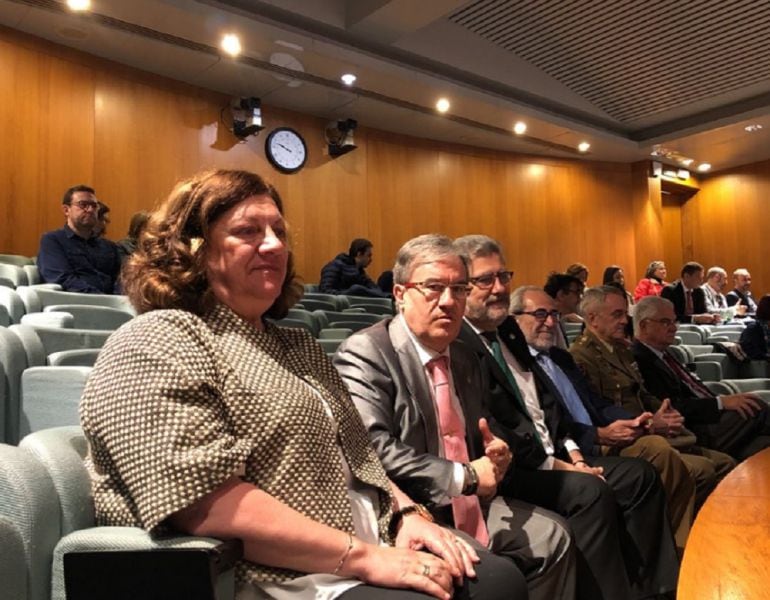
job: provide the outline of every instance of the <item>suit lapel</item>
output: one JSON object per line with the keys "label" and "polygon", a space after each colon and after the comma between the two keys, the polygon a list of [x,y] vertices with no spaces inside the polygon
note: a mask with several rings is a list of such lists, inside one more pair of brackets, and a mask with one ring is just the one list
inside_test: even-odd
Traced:
{"label": "suit lapel", "polygon": [[410,395],[413,405],[417,407],[421,414],[425,432],[426,446],[431,454],[439,455],[438,441],[439,437],[436,415],[431,393],[425,372],[413,343],[401,318],[394,318],[389,329],[389,335],[397,356],[407,390]]}

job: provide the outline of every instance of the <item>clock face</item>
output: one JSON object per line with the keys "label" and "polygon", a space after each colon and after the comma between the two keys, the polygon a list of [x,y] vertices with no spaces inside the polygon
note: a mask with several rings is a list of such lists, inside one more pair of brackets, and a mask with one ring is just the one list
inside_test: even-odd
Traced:
{"label": "clock face", "polygon": [[294,173],[300,170],[305,164],[307,157],[307,147],[301,135],[293,129],[282,127],[274,130],[270,133],[266,141],[265,146],[266,156],[275,168],[285,173]]}

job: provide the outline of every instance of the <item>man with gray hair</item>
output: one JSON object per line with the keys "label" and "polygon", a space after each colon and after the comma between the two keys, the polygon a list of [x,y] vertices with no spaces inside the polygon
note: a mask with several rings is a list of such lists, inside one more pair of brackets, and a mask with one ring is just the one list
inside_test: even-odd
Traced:
{"label": "man with gray hair", "polygon": [[631,415],[638,415],[648,411],[653,413],[650,428],[651,432],[666,437],[671,445],[680,451],[681,456],[696,484],[696,507],[700,506],[717,484],[735,465],[735,461],[726,454],[697,446],[695,436],[684,428],[684,418],[672,405],[668,397],[661,399],[648,392],[625,337],[625,327],[628,321],[623,291],[610,285],[588,289],[579,307],[586,321],[586,331],[571,344],[570,352],[596,392],[613,405],[624,407]]}
{"label": "man with gray hair", "polygon": [[735,306],[737,311],[735,315],[741,317],[749,315],[753,315],[756,313],[757,305],[750,290],[751,282],[751,276],[749,272],[746,268],[738,268],[733,273],[734,289],[726,295],[727,302],[729,306]]}
{"label": "man with gray hair", "polygon": [[390,478],[415,501],[427,505],[435,520],[462,530],[495,553],[512,559],[526,576],[530,598],[542,599],[574,597],[575,576],[574,553],[567,527],[558,516],[528,504],[502,497],[497,489],[512,459],[508,445],[489,431],[479,391],[484,388],[483,374],[473,353],[457,340],[469,291],[467,261],[445,235],[422,235],[405,243],[397,254],[394,270],[394,295],[399,313],[347,338],[333,359],[370,434],[370,439]]}
{"label": "man with gray hair", "polygon": [[[515,451],[515,468],[501,484],[502,493],[556,511],[568,520],[578,551],[578,599],[642,598],[675,589],[678,562],[665,509],[665,497],[654,469],[642,460],[595,456],[592,448],[585,452],[570,438],[567,419],[559,404],[537,378],[537,365],[515,320],[508,315],[511,273],[506,267],[502,249],[497,241],[482,235],[468,235],[454,241],[459,250],[469,256],[471,289],[466,303],[465,320],[460,337],[478,356],[487,375],[486,400],[498,432]],[[544,319],[554,326],[558,317],[551,299],[541,291],[551,306]]]}
{"label": "man with gray hair", "polygon": [[673,406],[684,416],[686,425],[695,433],[700,444],[729,454],[737,460],[742,460],[765,448],[770,446],[770,412],[758,395],[747,393],[724,395],[716,395],[667,350],[674,342],[677,329],[673,306],[668,300],[658,297],[646,297],[638,303],[634,317],[635,340],[632,350],[648,391],[660,399],[669,398]]}
{"label": "man with gray hair", "polygon": [[729,309],[725,295],[722,292],[726,286],[727,276],[727,272],[722,267],[714,266],[707,270],[706,278],[706,282],[701,286],[705,294],[706,310],[710,313],[724,315],[724,320],[729,320],[732,316],[732,311],[728,313]]}

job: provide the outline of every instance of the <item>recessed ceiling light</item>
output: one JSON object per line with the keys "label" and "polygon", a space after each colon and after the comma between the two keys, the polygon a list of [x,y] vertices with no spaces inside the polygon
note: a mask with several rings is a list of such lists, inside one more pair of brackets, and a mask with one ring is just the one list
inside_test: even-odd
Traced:
{"label": "recessed ceiling light", "polygon": [[744,128],[746,132],[752,133],[760,130],[763,128],[761,124],[750,124]]}
{"label": "recessed ceiling light", "polygon": [[701,163],[698,167],[698,171],[703,172],[705,172],[711,169],[711,165],[708,163]]}
{"label": "recessed ceiling light", "polygon": [[450,103],[448,99],[444,98],[440,98],[436,103],[436,108],[439,112],[444,113],[448,111],[450,107]]}
{"label": "recessed ceiling light", "polygon": [[525,123],[521,121],[515,123],[513,130],[515,134],[519,135],[523,135],[526,131],[527,127],[526,123]]}
{"label": "recessed ceiling light", "polygon": [[685,166],[690,166],[694,161],[693,159],[689,158],[684,158],[679,162]]}
{"label": "recessed ceiling light", "polygon": [[357,78],[354,74],[348,73],[341,75],[341,79],[343,83],[349,86],[353,85],[355,82]]}
{"label": "recessed ceiling light", "polygon": [[229,33],[224,35],[221,42],[221,47],[223,51],[232,56],[236,56],[240,54],[242,49],[241,44],[239,38],[236,34]]}
{"label": "recessed ceiling light", "polygon": [[584,153],[588,151],[591,147],[590,143],[583,141],[585,142],[581,142],[578,146],[579,151]]}
{"label": "recessed ceiling light", "polygon": [[676,174],[679,179],[685,180],[689,179],[690,174],[688,170],[684,169],[678,169]]}
{"label": "recessed ceiling light", "polygon": [[90,0],[67,0],[67,5],[71,10],[76,11],[82,11],[89,10],[91,6]]}

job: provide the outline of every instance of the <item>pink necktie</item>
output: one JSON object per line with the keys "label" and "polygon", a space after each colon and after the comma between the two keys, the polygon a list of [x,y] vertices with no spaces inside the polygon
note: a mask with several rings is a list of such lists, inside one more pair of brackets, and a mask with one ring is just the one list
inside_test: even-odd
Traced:
{"label": "pink necktie", "polygon": [[[469,456],[465,439],[465,432],[462,422],[453,405],[449,388],[448,367],[448,361],[446,356],[440,356],[427,363],[428,368],[433,384],[434,394],[439,416],[439,430],[444,447],[445,457],[449,460],[462,463],[469,463]],[[451,501],[454,520],[456,528],[475,537],[485,548],[489,542],[488,532],[483,517],[479,500],[476,495],[455,497]]]}
{"label": "pink necktie", "polygon": [[689,316],[693,315],[694,310],[693,301],[692,290],[687,289],[686,292],[686,299],[685,316]]}

